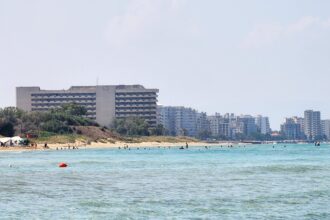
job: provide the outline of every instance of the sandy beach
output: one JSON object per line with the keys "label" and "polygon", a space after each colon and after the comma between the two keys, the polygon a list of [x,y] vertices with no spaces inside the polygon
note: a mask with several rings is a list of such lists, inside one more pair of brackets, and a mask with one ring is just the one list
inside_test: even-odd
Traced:
{"label": "sandy beach", "polygon": [[[121,148],[125,147],[132,148],[147,148],[170,147],[177,147],[186,146],[186,142],[179,142],[175,143],[171,142],[145,142],[137,143],[119,142],[113,143],[109,142],[103,143],[105,142],[93,142],[89,144],[84,143],[80,142],[75,143],[59,144],[48,144],[48,148],[44,148],[44,145],[42,144],[37,145],[37,147],[23,147],[25,146],[20,147],[16,146],[12,147],[1,147],[0,152],[21,151],[47,150],[67,149],[75,147],[79,149],[93,149],[100,148],[104,149],[108,148],[110,149],[117,148],[121,147]],[[224,142],[218,143],[196,142],[188,143],[189,147],[212,146],[217,146],[244,145],[241,143],[236,143]]]}

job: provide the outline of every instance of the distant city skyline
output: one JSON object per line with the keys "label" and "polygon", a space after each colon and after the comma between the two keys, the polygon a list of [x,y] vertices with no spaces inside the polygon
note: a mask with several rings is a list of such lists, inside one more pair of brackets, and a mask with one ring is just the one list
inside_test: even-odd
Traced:
{"label": "distant city skyline", "polygon": [[279,130],[286,117],[297,116],[303,117],[303,113],[307,108],[322,111],[322,119],[330,119],[330,98],[326,94],[330,77],[330,15],[328,11],[330,2],[323,0],[310,1],[306,0],[251,1],[239,0],[230,1],[212,0],[201,1],[195,0],[100,0],[91,2],[83,0],[60,1],[16,0],[8,1],[0,0],[0,71],[3,81],[0,87],[0,107],[15,106],[15,86],[39,86],[43,89],[67,89],[72,85],[96,85],[141,84],[149,88],[159,88],[159,104],[190,107],[209,114],[231,112],[237,114],[268,115],[272,129]]}

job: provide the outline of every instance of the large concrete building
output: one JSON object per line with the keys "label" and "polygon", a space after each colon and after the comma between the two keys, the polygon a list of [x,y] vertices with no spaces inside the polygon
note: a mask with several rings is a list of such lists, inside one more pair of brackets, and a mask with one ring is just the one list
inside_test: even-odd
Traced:
{"label": "large concrete building", "polygon": [[109,126],[115,118],[139,117],[145,119],[151,126],[155,126],[157,122],[157,100],[159,89],[147,89],[140,85],[110,85],[108,86],[74,86],[67,90],[42,90],[38,87],[16,87],[16,101],[17,108],[27,111],[49,111],[50,109],[59,107],[64,104],[71,103],[75,103],[85,107],[88,110],[87,117],[94,120],[102,126]]}
{"label": "large concrete building", "polygon": [[294,140],[300,140],[305,138],[304,132],[303,131],[301,125],[297,119],[297,117],[293,117],[291,118],[287,118],[285,119],[285,123],[281,125],[281,132],[285,135],[287,139]]}
{"label": "large concrete building", "polygon": [[257,126],[255,121],[255,117],[248,115],[242,115],[237,118],[237,121],[242,123],[244,125],[243,130],[243,134],[247,136],[249,136],[257,132]]}
{"label": "large concrete building", "polygon": [[259,133],[260,132],[262,134],[270,134],[271,132],[270,126],[269,119],[268,117],[264,117],[264,116],[259,115],[255,118],[255,122]]}
{"label": "large concrete building", "polygon": [[319,111],[307,110],[304,113],[304,131],[306,136],[308,140],[314,140],[318,138],[322,135],[321,130],[321,114]]}
{"label": "large concrete building", "polygon": [[158,106],[158,123],[163,125],[168,135],[179,136],[198,136],[198,127],[202,127],[204,123],[202,117],[206,117],[206,115],[200,113],[192,108],[188,108],[180,106]]}
{"label": "large concrete building", "polygon": [[330,141],[330,120],[323,120],[321,121],[322,131],[322,135],[324,135],[328,141],[329,139]]}
{"label": "large concrete building", "polygon": [[226,138],[230,138],[231,136],[231,124],[229,118],[223,116],[218,113],[214,114],[216,115],[208,116],[208,118],[210,126],[211,135],[214,137]]}

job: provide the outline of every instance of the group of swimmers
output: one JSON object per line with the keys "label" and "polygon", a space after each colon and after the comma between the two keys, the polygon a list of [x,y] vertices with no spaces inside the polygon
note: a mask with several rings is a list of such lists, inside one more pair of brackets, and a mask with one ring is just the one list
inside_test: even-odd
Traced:
{"label": "group of swimmers", "polygon": [[70,149],[74,150],[76,150],[80,149],[76,146],[72,146],[72,148],[69,144],[67,147],[59,147],[61,148],[57,147],[56,146],[56,150],[72,150]]}
{"label": "group of swimmers", "polygon": [[[189,149],[189,144],[186,142],[185,146],[180,146],[178,149],[180,150]],[[118,147],[119,150],[123,149],[126,150],[131,150],[131,148],[127,145],[122,146],[124,147]],[[136,150],[140,150],[140,149],[145,150],[149,150],[152,148],[148,147],[150,148],[144,147],[136,147]],[[226,146],[220,145],[220,148],[226,147],[229,148],[233,148],[236,146],[232,145],[228,145]],[[167,146],[160,147],[162,146],[158,146],[159,150],[161,148],[166,149],[170,149],[173,147],[169,146],[165,147]],[[205,149],[211,149],[211,146],[204,146]],[[244,146],[238,145],[238,147],[246,147],[244,144]]]}

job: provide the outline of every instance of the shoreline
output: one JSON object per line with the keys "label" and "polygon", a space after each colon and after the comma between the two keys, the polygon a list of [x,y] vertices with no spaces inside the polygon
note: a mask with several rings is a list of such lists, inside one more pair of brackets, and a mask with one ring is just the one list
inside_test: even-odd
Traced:
{"label": "shoreline", "polygon": [[[60,150],[61,148],[65,150],[73,147],[77,147],[79,149],[112,149],[128,147],[129,148],[148,148],[171,147],[185,147],[186,142],[142,142],[138,143],[120,142],[113,143],[109,142],[102,143],[98,142],[93,142],[88,144],[81,142],[75,142],[77,143],[55,144],[48,144],[48,148],[44,148],[42,143],[35,147],[16,146],[12,147],[0,147],[0,152],[10,152],[31,151],[56,150]],[[244,145],[249,145],[251,144],[232,142],[211,143],[203,142],[188,142],[188,146],[191,147],[217,146]]]}

